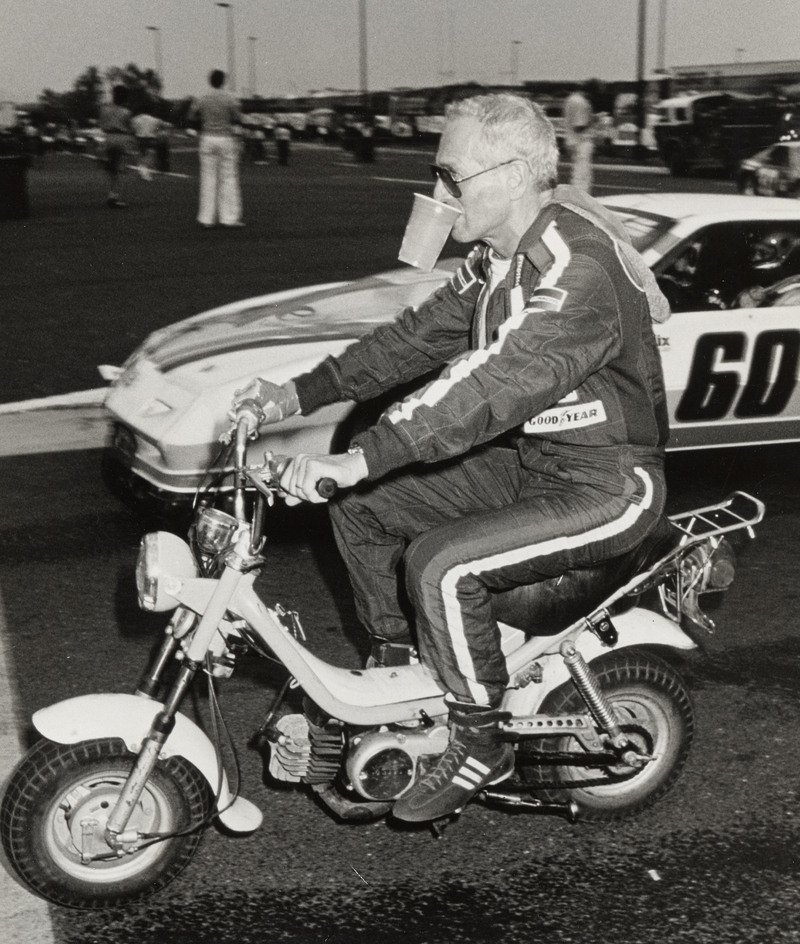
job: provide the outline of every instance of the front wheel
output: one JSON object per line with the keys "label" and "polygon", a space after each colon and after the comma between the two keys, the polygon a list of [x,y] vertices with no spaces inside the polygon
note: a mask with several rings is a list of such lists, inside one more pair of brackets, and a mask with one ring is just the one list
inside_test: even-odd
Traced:
{"label": "front wheel", "polygon": [[119,739],[100,739],[65,746],[45,740],[38,742],[22,761],[9,782],[0,810],[0,831],[7,856],[20,877],[34,892],[57,904],[78,908],[99,908],[142,898],[159,891],[188,865],[201,839],[201,827],[210,815],[212,796],[205,778],[187,761],[177,756],[158,763],[141,796],[126,828],[149,834],[179,833],[171,838],[159,840],[136,851],[117,856],[104,840],[105,825],[136,758]]}
{"label": "front wheel", "polygon": [[[541,784],[548,800],[572,799],[578,804],[582,820],[612,821],[636,814],[650,806],[667,793],[679,776],[687,760],[694,732],[693,707],[683,680],[665,661],[648,652],[628,648],[602,656],[591,663],[591,667],[615,711],[622,730],[638,749],[654,758],[640,768],[632,768],[621,763],[610,768],[536,765],[530,756],[531,749],[540,752],[581,752],[582,746],[572,737],[522,740],[518,754],[518,763],[524,780]],[[552,715],[586,712],[586,705],[571,681],[559,687],[546,698],[540,711]],[[547,789],[547,784],[560,785],[559,789]]]}

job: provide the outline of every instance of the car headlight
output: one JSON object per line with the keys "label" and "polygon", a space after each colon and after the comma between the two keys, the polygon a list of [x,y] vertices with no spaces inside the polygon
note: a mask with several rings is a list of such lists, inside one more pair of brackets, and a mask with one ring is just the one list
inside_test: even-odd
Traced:
{"label": "car headlight", "polygon": [[114,425],[112,436],[112,448],[124,457],[127,461],[132,461],[136,453],[136,438],[132,431],[124,425],[118,423]]}
{"label": "car headlight", "polygon": [[200,576],[193,554],[188,546],[181,538],[169,532],[154,532],[145,535],[142,539],[136,566],[136,581],[139,604],[142,609],[153,611],[164,611],[176,608],[180,602],[174,594],[179,592],[182,580]]}

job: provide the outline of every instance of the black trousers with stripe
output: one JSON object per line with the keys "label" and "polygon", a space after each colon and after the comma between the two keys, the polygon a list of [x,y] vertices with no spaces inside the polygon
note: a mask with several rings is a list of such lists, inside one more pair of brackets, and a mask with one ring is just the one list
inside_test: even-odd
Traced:
{"label": "black trousers with stripe", "polygon": [[654,450],[556,448],[546,442],[538,451],[528,449],[524,465],[517,450],[488,446],[452,462],[420,467],[356,489],[331,505],[331,517],[337,542],[349,572],[359,618],[371,633],[388,639],[407,640],[415,628],[421,658],[458,702],[497,706],[508,682],[498,627],[491,610],[490,592],[532,583],[624,554],[642,541],[656,523],[666,501],[662,459]]}

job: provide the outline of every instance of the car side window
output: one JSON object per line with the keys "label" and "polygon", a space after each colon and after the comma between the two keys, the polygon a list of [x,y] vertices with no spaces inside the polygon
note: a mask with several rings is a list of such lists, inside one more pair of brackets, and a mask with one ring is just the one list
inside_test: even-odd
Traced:
{"label": "car side window", "polygon": [[779,167],[788,167],[788,148],[781,146],[776,146],[772,151],[770,157],[774,166]]}
{"label": "car side window", "polygon": [[656,272],[659,283],[674,311],[704,311],[737,307],[741,294],[754,286],[768,286],[788,276],[800,273],[800,221],[765,221],[745,222],[737,221],[712,225],[697,232],[674,250],[660,273]]}

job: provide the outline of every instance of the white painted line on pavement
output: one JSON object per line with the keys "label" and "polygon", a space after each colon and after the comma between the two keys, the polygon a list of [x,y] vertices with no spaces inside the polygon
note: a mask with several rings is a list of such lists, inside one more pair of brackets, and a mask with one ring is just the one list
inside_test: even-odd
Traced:
{"label": "white painted line on pavement", "polygon": [[[23,888],[11,874],[9,865],[4,853],[0,847],[0,923],[4,944],[54,944],[54,935],[47,903]],[[23,755],[19,732],[25,720],[21,716],[14,678],[10,668],[8,656],[11,649],[2,597],[0,593],[0,788],[3,792],[12,771]]]}
{"label": "white painted line on pavement", "polygon": [[373,179],[384,182],[394,182],[406,184],[421,185],[429,186],[433,184],[432,179],[422,180],[418,180],[403,178],[376,176]]}
{"label": "white painted line on pavement", "polygon": [[101,448],[105,445],[111,421],[103,406],[109,387],[95,389],[43,398],[0,404],[0,457],[6,457]]}
{"label": "white painted line on pavement", "polygon": [[109,432],[110,417],[101,406],[58,408],[0,415],[0,457],[6,457],[102,448],[105,444]]}
{"label": "white painted line on pavement", "polygon": [[45,409],[52,409],[62,407],[69,408],[87,406],[101,406],[110,388],[106,387],[54,396],[0,404],[0,414],[13,414]]}

